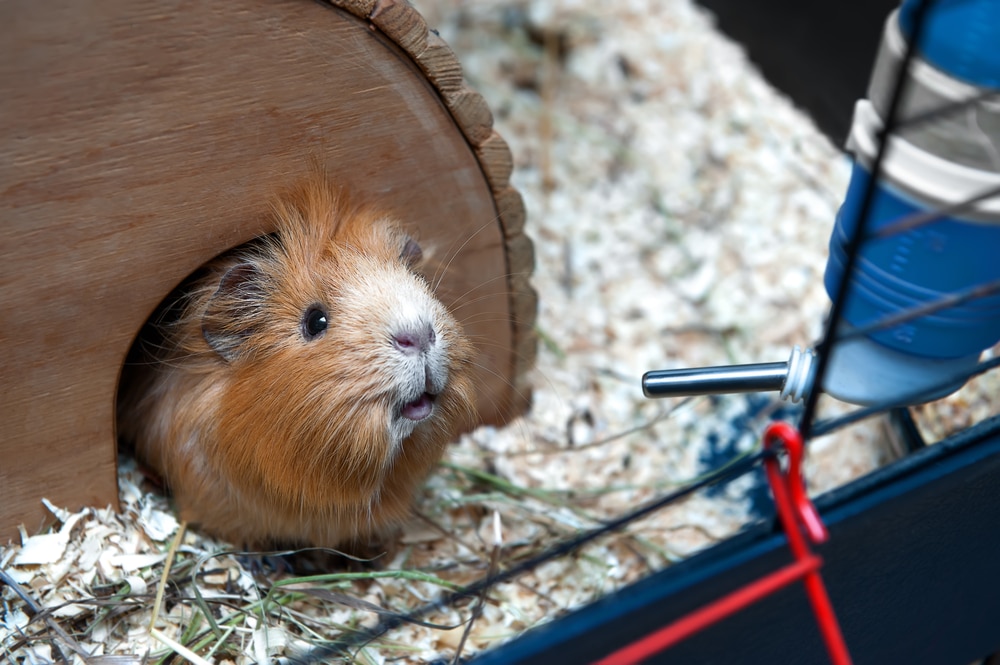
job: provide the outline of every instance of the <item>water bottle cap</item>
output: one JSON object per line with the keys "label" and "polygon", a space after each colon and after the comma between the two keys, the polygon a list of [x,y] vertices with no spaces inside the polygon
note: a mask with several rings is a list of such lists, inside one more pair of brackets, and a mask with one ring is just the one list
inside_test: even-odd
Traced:
{"label": "water bottle cap", "polygon": [[[917,147],[899,136],[891,136],[889,140],[888,152],[882,163],[881,176],[895,188],[913,197],[924,205],[936,207],[951,206],[975,197],[989,190],[1000,188],[1000,173],[971,168],[943,159]],[[869,171],[877,151],[882,122],[870,101],[862,99],[857,102],[847,147]],[[964,220],[1000,224],[1000,194],[972,204],[970,212],[960,215]]]}
{"label": "water bottle cap", "polygon": [[[964,375],[976,365],[980,354],[951,359],[927,358],[897,351],[864,337],[855,337],[836,344],[833,348],[821,389],[835,398],[854,404],[869,405],[894,399],[913,404],[906,397],[923,391],[934,390],[924,395],[920,402],[941,398],[961,388],[964,383]],[[844,334],[851,332],[851,326],[842,322],[840,332]],[[949,378],[961,377],[949,383]]]}

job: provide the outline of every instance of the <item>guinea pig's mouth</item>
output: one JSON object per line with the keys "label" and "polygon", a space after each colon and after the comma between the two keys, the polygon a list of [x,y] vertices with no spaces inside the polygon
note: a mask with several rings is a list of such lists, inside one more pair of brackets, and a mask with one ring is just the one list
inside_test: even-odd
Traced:
{"label": "guinea pig's mouth", "polygon": [[402,417],[414,421],[420,421],[425,419],[430,416],[433,410],[436,395],[425,392],[416,399],[403,405],[401,412]]}

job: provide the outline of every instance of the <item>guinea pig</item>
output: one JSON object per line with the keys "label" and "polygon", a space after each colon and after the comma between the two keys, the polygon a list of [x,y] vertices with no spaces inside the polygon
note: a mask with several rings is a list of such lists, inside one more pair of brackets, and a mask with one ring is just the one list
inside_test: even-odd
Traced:
{"label": "guinea pig", "polygon": [[319,175],[278,198],[273,208],[273,232],[211,261],[168,301],[142,332],[122,373],[117,419],[119,437],[133,447],[138,460],[160,476],[173,495],[182,518],[210,534],[247,548],[295,544],[329,547],[384,539],[408,516],[415,493],[440,458],[447,444],[473,423],[473,349],[456,320],[436,298],[421,272],[422,250],[396,222],[371,207],[356,204]]}

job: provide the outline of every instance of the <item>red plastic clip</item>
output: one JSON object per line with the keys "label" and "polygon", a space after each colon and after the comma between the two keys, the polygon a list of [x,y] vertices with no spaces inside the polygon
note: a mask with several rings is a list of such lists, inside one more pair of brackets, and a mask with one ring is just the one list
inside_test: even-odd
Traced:
{"label": "red plastic clip", "polygon": [[[804,451],[804,446],[799,432],[786,422],[774,422],[769,425],[763,436],[763,446],[767,449],[783,448],[788,454],[788,468],[783,478],[778,462],[773,457],[765,461],[768,478],[779,512],[783,527],[788,532],[798,520],[814,544],[819,544],[827,540],[828,533],[806,491],[802,478],[801,468]],[[788,505],[794,512],[781,516],[780,511],[783,505]],[[786,493],[787,498],[778,496]]]}
{"label": "red plastic clip", "polygon": [[[789,546],[795,558],[799,563],[814,557],[801,533],[803,529],[815,544],[823,543],[828,537],[828,533],[806,492],[802,477],[801,466],[804,445],[799,432],[790,425],[783,422],[774,422],[764,431],[763,444],[765,448],[783,447],[788,455],[788,468],[783,475],[777,459],[773,457],[765,460],[765,466],[780,521],[789,541]],[[835,665],[850,665],[851,661],[838,622],[817,567],[804,574],[803,581],[831,661]]]}
{"label": "red plastic clip", "polygon": [[801,578],[804,584],[832,663],[836,665],[851,665],[851,660],[819,571],[823,561],[809,550],[803,531],[817,544],[828,539],[828,533],[806,492],[801,473],[804,446],[799,432],[786,423],[774,422],[766,429],[763,439],[764,447],[770,449],[783,448],[788,454],[788,467],[784,474],[776,457],[765,459],[765,466],[780,522],[788,538],[795,562],[701,608],[597,661],[593,665],[634,665],[740,610]]}

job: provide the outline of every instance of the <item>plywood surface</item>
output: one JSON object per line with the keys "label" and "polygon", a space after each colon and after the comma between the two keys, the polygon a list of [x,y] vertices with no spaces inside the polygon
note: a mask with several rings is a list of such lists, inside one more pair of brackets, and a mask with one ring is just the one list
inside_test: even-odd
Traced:
{"label": "plywood surface", "polygon": [[304,0],[231,3],[170,2],[134,3],[123,0],[13,0],[0,5],[0,297],[0,542],[12,537],[19,522],[32,532],[42,523],[41,496],[68,507],[115,503],[114,393],[121,363],[137,330],[161,298],[203,261],[268,229],[261,216],[271,195],[303,174],[317,158],[334,177],[403,218],[423,244],[451,261],[438,293],[481,342],[480,413],[485,422],[500,422],[526,405],[523,373],[533,354],[534,298],[526,279],[534,260],[523,233],[523,204],[508,184],[510,156],[480,98],[463,86],[455,58],[407,5],[388,2],[368,7],[352,2],[351,12]]}

